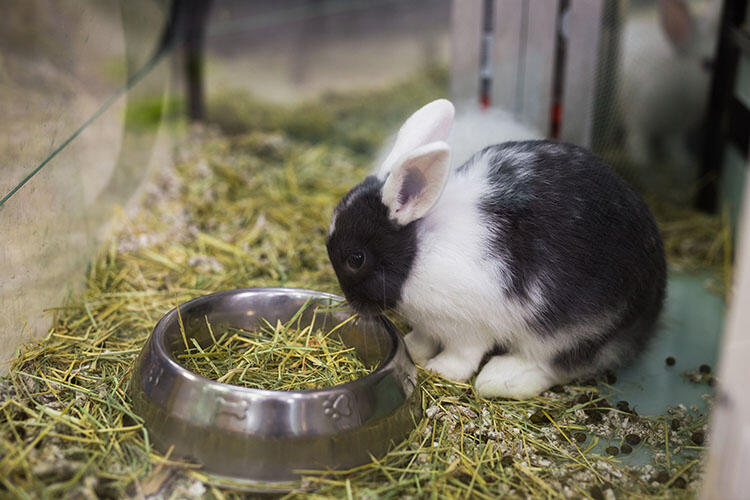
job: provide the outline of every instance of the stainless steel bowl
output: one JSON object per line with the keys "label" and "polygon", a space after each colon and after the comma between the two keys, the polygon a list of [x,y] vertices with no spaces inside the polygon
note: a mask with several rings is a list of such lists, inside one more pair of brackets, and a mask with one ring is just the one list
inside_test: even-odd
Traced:
{"label": "stainless steel bowl", "polygon": [[341,307],[342,297],[309,290],[276,288],[228,290],[196,298],[170,311],[159,321],[137,360],[130,391],[136,413],[143,418],[153,445],[163,453],[172,448],[172,456],[190,459],[203,466],[203,470],[216,476],[249,484],[271,485],[299,480],[299,471],[352,468],[384,455],[392,445],[403,440],[421,417],[421,393],[416,387],[416,369],[395,326],[386,318],[358,319],[337,330],[343,342],[353,347],[360,359],[378,366],[373,372],[353,382],[317,390],[285,392],[244,388],[209,380],[190,371],[175,361],[175,356],[185,349],[179,325],[180,317],[187,335],[205,346],[211,342],[206,319],[215,331],[228,326],[252,330],[262,318],[272,322],[289,320],[309,299],[310,303],[302,317],[302,325],[310,325],[316,308],[315,325],[329,329],[350,317],[351,311]]}

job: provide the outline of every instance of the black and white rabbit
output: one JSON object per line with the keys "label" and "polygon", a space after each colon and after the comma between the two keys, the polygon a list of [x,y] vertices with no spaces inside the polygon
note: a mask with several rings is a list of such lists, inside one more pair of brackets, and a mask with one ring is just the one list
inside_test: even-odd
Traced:
{"label": "black and white rabbit", "polygon": [[393,148],[379,171],[352,189],[336,207],[326,243],[329,255],[344,294],[355,309],[367,315],[395,307],[414,328],[405,338],[410,355],[426,368],[453,380],[466,381],[476,372],[485,354],[493,354],[476,378],[475,387],[480,397],[529,398],[556,384],[622,364],[639,352],[649,340],[661,309],[665,291],[665,262],[663,246],[656,224],[647,206],[612,170],[583,147],[541,140],[503,143],[483,149],[458,168],[450,168],[451,149],[446,142],[455,110],[449,100],[436,100],[417,111],[402,125]]}

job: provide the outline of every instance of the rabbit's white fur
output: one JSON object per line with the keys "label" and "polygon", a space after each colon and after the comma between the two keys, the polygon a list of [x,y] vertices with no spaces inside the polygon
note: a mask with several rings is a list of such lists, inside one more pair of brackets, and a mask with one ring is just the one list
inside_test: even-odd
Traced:
{"label": "rabbit's white fur", "polygon": [[[489,262],[484,252],[489,234],[477,207],[486,185],[486,168],[476,167],[463,172],[453,172],[441,198],[421,223],[418,234],[421,250],[404,285],[402,299],[398,308],[411,323],[414,331],[406,336],[407,347],[415,360],[426,368],[453,380],[464,381],[473,375],[485,353],[492,350],[497,341],[504,343],[513,336],[535,337],[527,329],[528,308],[506,298],[497,283],[509,282],[510,277],[502,271],[492,272],[496,261]],[[523,398],[538,391],[536,378],[543,377],[542,386],[548,383],[544,370],[539,369],[538,377],[524,377],[520,384],[500,393],[496,386],[490,394],[485,386],[476,386],[481,396],[502,396]],[[524,344],[528,350],[543,349],[543,345]],[[498,332],[503,332],[508,338],[498,338]],[[439,345],[444,349],[435,357]],[[530,354],[532,359],[544,359]],[[515,371],[507,374],[515,377]]]}
{"label": "rabbit's white fur", "polygon": [[[492,266],[483,253],[489,235],[477,207],[487,185],[487,159],[481,156],[474,159],[476,166],[463,172],[456,171],[477,152],[488,146],[504,142],[543,138],[542,134],[517,120],[512,114],[496,108],[482,109],[468,104],[454,118],[452,108],[448,111],[446,101],[435,101],[412,116],[379,155],[379,177],[384,178],[409,148],[429,140],[409,131],[414,129],[430,131],[429,139],[445,140],[451,147],[451,177],[438,201],[423,219],[418,234],[421,251],[404,286],[402,299],[398,308],[414,328],[404,339],[413,358],[427,369],[454,380],[465,381],[474,374],[483,356],[495,346],[523,337],[525,352],[503,357],[503,361],[488,363],[478,376],[476,386],[479,395],[485,397],[501,396],[522,399],[536,395],[555,380],[554,375],[531,360],[548,358],[544,343],[527,341],[535,336],[528,330],[529,306],[506,300],[497,284],[510,282],[509,272],[498,271],[487,273]],[[446,120],[449,125],[452,117],[453,127],[445,127]],[[443,350],[436,356],[439,346]]]}

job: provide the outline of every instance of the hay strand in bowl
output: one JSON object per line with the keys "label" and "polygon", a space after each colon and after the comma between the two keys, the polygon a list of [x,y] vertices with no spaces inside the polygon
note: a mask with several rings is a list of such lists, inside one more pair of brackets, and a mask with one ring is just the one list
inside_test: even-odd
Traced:
{"label": "hay strand in bowl", "polygon": [[201,346],[195,338],[191,337],[181,328],[186,344],[185,352],[177,355],[177,360],[185,367],[204,377],[224,383],[250,388],[283,391],[296,391],[326,388],[353,381],[370,373],[375,367],[365,365],[357,356],[353,347],[347,347],[335,332],[357,318],[356,314],[327,330],[315,325],[316,310],[310,324],[303,326],[299,320],[309,305],[309,301],[284,323],[277,319],[274,324],[264,319],[260,327],[254,330],[227,328],[222,332],[215,332],[207,318],[206,323],[211,339],[210,345]]}

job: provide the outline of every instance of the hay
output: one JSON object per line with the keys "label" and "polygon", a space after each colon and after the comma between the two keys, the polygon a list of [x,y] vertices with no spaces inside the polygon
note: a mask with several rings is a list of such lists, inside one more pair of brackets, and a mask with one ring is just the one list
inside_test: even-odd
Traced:
{"label": "hay", "polygon": [[365,365],[356,355],[354,348],[346,346],[336,334],[337,330],[357,316],[352,316],[343,322],[326,331],[316,327],[314,318],[309,325],[302,327],[299,323],[299,319],[306,308],[307,303],[285,324],[279,320],[273,325],[266,321],[262,328],[252,331],[228,327],[225,332],[215,332],[211,325],[207,322],[212,342],[207,346],[202,346],[181,328],[185,345],[185,353],[176,356],[183,366],[206,378],[243,387],[284,391],[293,391],[324,388],[353,381],[368,374],[374,367]]}
{"label": "hay", "polygon": [[[294,286],[337,292],[337,285],[326,256],[324,240],[332,209],[340,197],[366,173],[368,156],[377,141],[367,138],[371,129],[380,136],[417,105],[444,93],[445,77],[431,71],[399,87],[374,94],[326,98],[322,103],[305,105],[307,111],[334,116],[324,128],[289,124],[295,110],[266,107],[253,132],[243,132],[240,123],[232,137],[198,130],[180,148],[176,167],[165,172],[147,193],[138,216],[122,219],[122,228],[90,266],[85,293],[52,310],[55,324],[45,339],[24,346],[0,386],[0,496],[24,498],[121,498],[125,496],[163,498],[241,498],[243,493],[213,484],[196,467],[154,450],[140,418],[133,413],[126,390],[133,362],[156,321],[171,308],[191,298],[221,289],[258,286]],[[692,498],[700,480],[703,447],[692,439],[706,430],[706,417],[694,409],[674,408],[668,416],[642,417],[622,402],[614,404],[616,388],[588,381],[557,388],[526,402],[478,399],[470,384],[453,383],[420,370],[425,416],[409,438],[386,456],[351,471],[306,473],[302,490],[287,496],[321,498],[564,498]],[[646,466],[628,465],[628,446],[632,452],[653,451],[653,460]],[[328,142],[311,141],[318,132],[334,137]]]}

